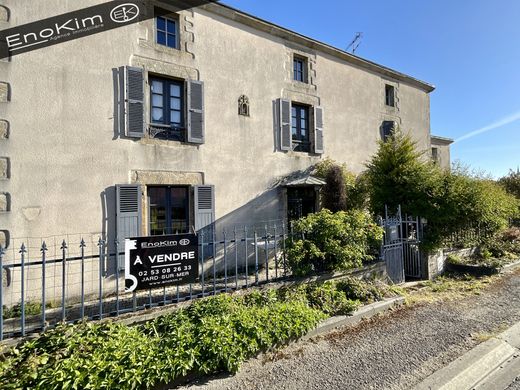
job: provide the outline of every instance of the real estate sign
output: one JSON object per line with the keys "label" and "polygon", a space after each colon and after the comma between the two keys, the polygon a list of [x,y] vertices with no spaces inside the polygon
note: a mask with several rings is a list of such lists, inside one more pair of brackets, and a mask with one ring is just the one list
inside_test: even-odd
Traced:
{"label": "real estate sign", "polygon": [[138,237],[125,240],[125,286],[127,292],[173,285],[178,285],[197,282],[199,274],[198,236],[194,235],[173,235],[171,236]]}

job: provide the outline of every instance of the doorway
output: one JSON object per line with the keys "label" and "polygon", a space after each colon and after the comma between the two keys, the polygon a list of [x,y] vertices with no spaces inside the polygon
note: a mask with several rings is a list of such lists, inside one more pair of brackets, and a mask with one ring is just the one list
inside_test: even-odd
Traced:
{"label": "doorway", "polygon": [[300,187],[287,187],[287,198],[288,222],[299,219],[317,211],[317,202],[316,191],[313,186],[304,186]]}

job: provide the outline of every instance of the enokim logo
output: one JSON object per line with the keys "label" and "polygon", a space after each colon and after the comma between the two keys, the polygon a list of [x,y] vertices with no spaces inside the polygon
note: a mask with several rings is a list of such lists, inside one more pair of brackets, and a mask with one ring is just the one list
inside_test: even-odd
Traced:
{"label": "enokim logo", "polygon": [[188,239],[183,239],[179,241],[179,244],[182,246],[186,246],[190,244],[190,240]]}
{"label": "enokim logo", "polygon": [[118,6],[113,9],[110,14],[110,18],[117,23],[127,23],[137,18],[140,12],[139,7],[135,4],[131,3],[127,3]]}
{"label": "enokim logo", "polygon": [[[150,10],[150,0],[114,0],[97,5],[7,29],[0,30],[0,59],[7,58],[20,54],[99,33],[147,20],[171,12],[165,11]],[[162,0],[161,2],[181,10],[201,6],[219,0]],[[100,47],[110,48],[110,39],[99,40]]]}

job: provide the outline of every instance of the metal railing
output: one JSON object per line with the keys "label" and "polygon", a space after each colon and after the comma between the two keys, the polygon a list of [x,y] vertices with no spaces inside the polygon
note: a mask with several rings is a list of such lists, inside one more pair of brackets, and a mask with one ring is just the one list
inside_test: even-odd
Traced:
{"label": "metal railing", "polygon": [[84,319],[100,319],[178,303],[230,291],[258,286],[275,281],[281,281],[289,276],[284,253],[286,241],[291,235],[284,223],[280,221],[268,225],[250,227],[244,226],[222,231],[217,240],[214,229],[208,229],[211,233],[199,231],[199,280],[197,284],[180,285],[130,293],[124,291],[124,271],[120,266],[119,258],[124,255],[123,243],[101,238],[94,239],[90,236],[75,235],[59,241],[54,237],[50,239],[24,240],[20,244],[7,249],[0,248],[0,340],[39,332],[53,326],[62,321],[72,322]]}

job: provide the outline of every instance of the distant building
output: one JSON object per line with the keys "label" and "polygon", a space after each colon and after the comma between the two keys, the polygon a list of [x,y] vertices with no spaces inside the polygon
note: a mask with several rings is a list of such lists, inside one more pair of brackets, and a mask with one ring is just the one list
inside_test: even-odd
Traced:
{"label": "distant building", "polygon": [[449,138],[441,137],[431,135],[431,146],[432,144],[431,152],[433,161],[441,167],[441,168],[450,169],[451,165],[450,145],[455,141]]}

